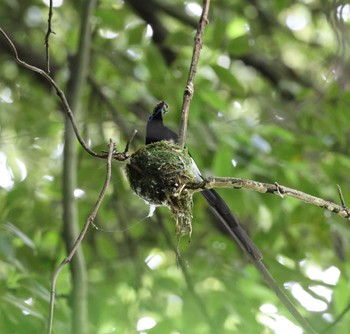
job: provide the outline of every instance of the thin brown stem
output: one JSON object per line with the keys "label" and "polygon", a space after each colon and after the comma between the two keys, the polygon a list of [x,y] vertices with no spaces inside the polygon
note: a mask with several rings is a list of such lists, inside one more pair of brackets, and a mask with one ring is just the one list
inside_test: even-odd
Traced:
{"label": "thin brown stem", "polygon": [[340,186],[341,185],[337,185],[338,192],[342,206],[343,208],[347,208],[343,195],[342,190]]}
{"label": "thin brown stem", "polygon": [[208,22],[208,15],[210,3],[210,0],[203,0],[203,10],[199,22],[197,30],[194,41],[195,41],[189,73],[187,82],[186,87],[184,92],[182,108],[181,113],[181,121],[179,133],[178,144],[183,147],[186,139],[190,103],[192,99],[194,92],[194,82],[201,49],[203,44],[203,40],[204,32],[206,26]]}
{"label": "thin brown stem", "polygon": [[124,152],[128,152],[130,147],[130,145],[137,133],[137,130],[135,129],[131,137],[127,142],[125,147]]}
{"label": "thin brown stem", "polygon": [[48,75],[50,72],[50,63],[49,44],[49,39],[51,34],[55,34],[54,33],[52,30],[52,26],[53,6],[53,0],[50,0],[49,6],[48,21],[48,27],[47,32],[45,36],[44,42],[45,46],[46,58],[46,71]]}
{"label": "thin brown stem", "polygon": [[60,273],[66,264],[70,262],[77,250],[87,231],[89,227],[94,221],[101,203],[104,197],[111,179],[111,165],[113,154],[114,147],[114,143],[110,140],[108,152],[107,156],[106,173],[105,181],[101,191],[91,213],[87,219],[83,227],[72,248],[68,255],[59,265],[54,272],[51,284],[50,303],[49,322],[48,329],[48,333],[51,334],[53,327],[54,309],[56,290],[56,284]]}
{"label": "thin brown stem", "polygon": [[[11,40],[2,28],[0,28],[0,34],[4,37],[10,48],[14,56],[15,60],[19,65],[36,73],[44,77],[55,90],[61,102],[64,111],[70,120],[76,136],[79,142],[86,152],[92,156],[97,158],[106,159],[107,155],[104,153],[98,153],[93,151],[85,142],[80,133],[72,111],[65,95],[56,82],[43,70],[35,66],[28,64],[20,59],[17,50],[15,46]],[[121,161],[125,161],[128,157],[125,152],[121,152],[113,151],[113,159]]]}
{"label": "thin brown stem", "polygon": [[314,205],[334,213],[345,219],[350,220],[350,211],[345,205],[339,205],[335,203],[303,192],[295,189],[280,185],[276,183],[270,184],[247,179],[228,177],[208,177],[205,181],[193,186],[189,187],[193,192],[198,192],[204,189],[219,188],[247,189],[263,193],[275,194],[283,198],[286,196],[295,198],[306,203]]}

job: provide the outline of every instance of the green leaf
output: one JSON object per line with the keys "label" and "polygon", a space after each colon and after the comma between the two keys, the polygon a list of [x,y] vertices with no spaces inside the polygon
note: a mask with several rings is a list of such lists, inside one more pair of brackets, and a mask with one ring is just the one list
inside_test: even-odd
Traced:
{"label": "green leaf", "polygon": [[233,39],[229,42],[228,49],[228,50],[230,53],[231,54],[237,56],[243,55],[249,52],[251,48],[249,44],[249,37],[246,35],[244,35]]}
{"label": "green leaf", "polygon": [[197,93],[201,96],[200,97],[204,103],[209,105],[215,109],[217,111],[221,110],[225,110],[227,108],[227,104],[223,96],[221,96],[219,92],[212,90],[204,90]]}
{"label": "green leaf", "polygon": [[227,85],[230,90],[230,92],[236,96],[242,96],[246,93],[243,87],[229,69],[226,69],[218,65],[212,65],[212,67],[219,79],[221,83]]}
{"label": "green leaf", "polygon": [[33,241],[24,233],[21,230],[11,223],[5,223],[1,225],[3,226],[2,227],[11,234],[19,238],[24,244],[33,249],[37,248],[36,247]]}
{"label": "green leaf", "polygon": [[108,6],[104,6],[96,9],[95,14],[96,18],[100,21],[97,21],[101,24],[102,28],[108,28],[112,30],[113,31],[118,31],[123,29],[124,27],[126,15],[126,11],[121,8],[115,9]]}

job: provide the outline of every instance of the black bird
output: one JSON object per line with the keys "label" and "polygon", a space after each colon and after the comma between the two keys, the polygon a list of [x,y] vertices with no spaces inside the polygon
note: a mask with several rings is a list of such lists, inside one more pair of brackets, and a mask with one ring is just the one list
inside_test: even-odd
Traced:
{"label": "black bird", "polygon": [[[246,251],[256,260],[262,260],[262,255],[260,251],[240,225],[238,221],[230,210],[226,203],[214,189],[204,189],[201,193],[224,225],[242,249]],[[155,107],[151,116],[149,117],[146,129],[146,145],[163,140],[170,141],[176,143],[178,139],[178,135],[173,131],[165,126],[163,123],[163,116],[169,109],[168,104],[164,101],[159,101]],[[203,177],[194,161],[192,161],[198,172],[198,181],[203,181]]]}

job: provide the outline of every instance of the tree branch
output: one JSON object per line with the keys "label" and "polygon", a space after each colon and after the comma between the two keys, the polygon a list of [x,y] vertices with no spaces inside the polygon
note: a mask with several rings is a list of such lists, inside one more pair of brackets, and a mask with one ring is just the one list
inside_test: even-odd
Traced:
{"label": "tree branch", "polygon": [[96,202],[91,213],[87,219],[83,227],[72,248],[68,255],[60,264],[55,271],[53,275],[51,286],[50,301],[50,308],[48,332],[50,334],[52,333],[52,328],[54,313],[54,308],[56,289],[56,285],[58,277],[64,266],[70,262],[77,250],[87,231],[89,227],[94,221],[100,206],[105,195],[111,178],[111,163],[113,155],[114,143],[110,140],[107,157],[106,171],[106,175],[104,184]]}
{"label": "tree branch", "polygon": [[[77,139],[86,152],[92,156],[97,158],[106,159],[107,157],[106,153],[100,154],[95,152],[90,148],[87,145],[81,135],[78,128],[72,111],[66,97],[64,93],[55,81],[43,70],[35,66],[29,64],[20,59],[17,50],[15,46],[4,30],[0,26],[0,33],[4,38],[8,45],[9,45],[16,62],[21,66],[27,69],[40,75],[49,82],[49,83],[55,90],[59,98],[65,113],[69,118],[74,130]],[[113,153],[113,159],[120,161],[125,161],[128,157],[127,152],[119,152],[115,150]]]}
{"label": "tree branch", "polygon": [[44,39],[46,55],[46,70],[49,75],[50,71],[50,63],[49,44],[49,39],[51,34],[55,34],[53,33],[51,25],[53,13],[53,0],[50,0],[49,6],[48,21],[48,27],[47,32]]}
{"label": "tree branch", "polygon": [[262,193],[268,193],[277,195],[283,198],[285,196],[292,197],[307,203],[320,207],[336,214],[343,218],[350,220],[350,210],[344,205],[339,205],[333,202],[325,200],[297,190],[274,183],[275,184],[264,183],[252,180],[232,177],[208,177],[201,183],[189,188],[196,192],[204,190],[202,189],[221,188],[250,189]]}
{"label": "tree branch", "polygon": [[[275,193],[281,196],[287,194],[294,197],[298,196],[310,202],[311,200],[316,199],[320,201],[320,199],[286,187],[280,186],[277,184],[267,184],[254,181],[237,178],[226,178],[210,177],[201,183],[196,185],[194,191],[202,191],[203,189],[220,188],[242,188],[251,189],[265,193]],[[306,332],[310,334],[316,334],[315,331],[308,322],[300,313],[283,290],[278,285],[269,271],[265,266],[261,259],[257,259],[253,255],[243,248],[244,252],[262,276],[269,287],[276,295],[282,303],[291,314],[299,323]],[[232,229],[225,220],[220,220],[230,235],[236,240],[236,237]]]}
{"label": "tree branch", "polygon": [[[74,247],[75,241],[79,233],[78,210],[76,200],[74,196],[74,191],[77,187],[78,163],[78,150],[74,130],[71,125],[71,120],[65,116],[64,148],[63,155],[62,188],[63,222],[63,239],[66,247],[67,253]],[[90,56],[91,50],[91,18],[94,12],[96,4],[96,0],[88,0],[81,7],[82,13],[80,22],[78,46],[77,51],[72,58],[70,65],[71,68],[67,91],[67,99],[73,110],[75,118],[79,119],[83,114],[83,93],[89,71]],[[72,317],[72,333],[77,334],[88,334],[88,281],[85,257],[82,248],[77,248],[69,267],[71,274],[72,287],[70,293],[70,305]]]}
{"label": "tree branch", "polygon": [[198,64],[200,52],[203,44],[203,38],[205,27],[208,22],[208,15],[210,3],[210,0],[203,0],[203,10],[199,22],[195,38],[195,43],[193,51],[191,63],[187,82],[186,87],[184,92],[182,108],[181,113],[181,122],[180,126],[178,144],[183,147],[186,139],[188,120],[190,103],[192,99],[194,91],[194,82]]}

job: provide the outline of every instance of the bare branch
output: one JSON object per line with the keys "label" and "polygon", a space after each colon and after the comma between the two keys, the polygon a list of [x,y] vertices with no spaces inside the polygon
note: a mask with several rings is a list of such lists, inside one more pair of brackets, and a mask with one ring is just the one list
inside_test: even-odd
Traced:
{"label": "bare branch", "polygon": [[130,139],[127,141],[124,152],[128,152],[129,150],[130,145],[137,133],[137,130],[135,129]]}
{"label": "bare branch", "polygon": [[[273,193],[282,196],[287,195],[302,199],[305,201],[318,203],[320,207],[325,201],[304,193],[285,187],[278,185],[277,183],[271,184],[262,183],[250,180],[246,180],[239,178],[228,178],[210,177],[202,182],[190,187],[195,192],[216,187],[219,188],[241,188],[250,189],[264,193]],[[262,260],[255,257],[249,252],[243,248],[244,253],[248,256],[251,261],[262,276],[268,285],[291,314],[299,323],[306,332],[312,334],[316,334],[315,330],[314,330],[305,318],[301,315],[284,291],[280,288],[271,274],[262,261]],[[236,240],[235,234],[225,220],[221,220],[228,233]],[[332,203],[334,207],[336,205]]]}
{"label": "bare branch", "polygon": [[[43,70],[39,68],[26,63],[20,59],[17,50],[15,46],[11,40],[2,28],[0,28],[0,34],[3,36],[10,47],[13,54],[16,62],[23,67],[28,69],[40,75],[46,79],[55,90],[60,100],[63,107],[64,111],[70,120],[76,136],[79,142],[86,152],[93,156],[97,158],[106,159],[107,155],[104,153],[100,154],[96,152],[89,148],[80,134],[72,111],[65,95],[56,82]],[[119,152],[115,150],[113,153],[113,159],[121,161],[125,161],[128,157],[127,152]]]}
{"label": "bare branch", "polygon": [[46,70],[48,75],[50,72],[50,63],[49,44],[49,39],[51,34],[55,34],[54,33],[52,30],[51,24],[53,13],[53,0],[50,0],[49,6],[48,21],[48,26],[47,33],[46,33],[44,41],[46,53],[46,65],[47,69]]}
{"label": "bare branch", "polygon": [[183,147],[185,142],[187,132],[187,128],[190,103],[192,99],[194,91],[194,82],[198,64],[200,52],[203,44],[203,38],[205,27],[208,22],[208,15],[210,3],[210,0],[203,0],[203,9],[202,14],[200,18],[195,38],[195,42],[188,79],[184,93],[182,108],[181,113],[181,124],[180,126],[178,144]]}
{"label": "bare branch", "polygon": [[347,209],[347,206],[346,206],[342,191],[341,187],[339,186],[341,185],[337,185],[338,192],[342,206],[345,209]]}
{"label": "bare branch", "polygon": [[253,180],[229,177],[208,177],[205,181],[190,188],[195,192],[202,191],[203,189],[220,188],[250,189],[262,193],[268,193],[277,195],[283,198],[285,196],[292,197],[307,203],[320,207],[336,214],[343,218],[350,220],[350,211],[344,204],[340,205],[308,194],[288,187],[282,186],[276,183],[272,184],[259,182]]}
{"label": "bare branch", "polygon": [[50,309],[49,318],[48,333],[51,334],[52,333],[52,329],[54,313],[54,308],[56,289],[56,285],[58,277],[64,266],[70,262],[77,250],[87,231],[89,227],[94,221],[96,217],[98,210],[107,190],[111,177],[111,164],[113,155],[114,147],[114,143],[110,140],[107,158],[106,171],[106,175],[104,184],[96,202],[91,213],[87,219],[84,225],[71,250],[68,255],[60,264],[56,269],[53,275],[51,284],[50,301]]}

